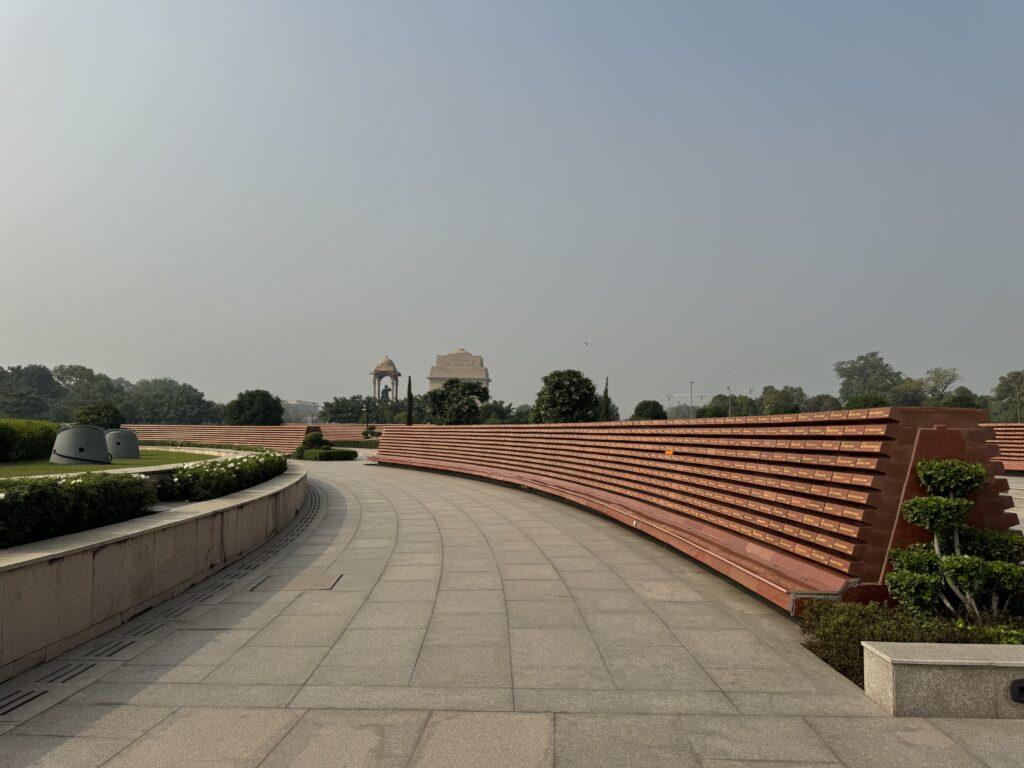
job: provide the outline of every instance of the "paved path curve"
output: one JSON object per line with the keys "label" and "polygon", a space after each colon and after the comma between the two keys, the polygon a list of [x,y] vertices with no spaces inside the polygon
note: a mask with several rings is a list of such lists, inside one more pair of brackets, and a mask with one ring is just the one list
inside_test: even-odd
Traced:
{"label": "paved path curve", "polygon": [[[314,484],[310,507],[290,529],[260,550],[188,592],[0,688],[0,766],[417,766],[500,768],[504,766],[721,768],[803,766],[957,766],[1021,766],[1024,733],[1019,721],[936,721],[886,718],[851,684],[803,649],[791,619],[698,565],[606,519],[539,496],[472,480],[358,463],[308,464]],[[6,712],[3,702],[16,692],[26,703]]]}

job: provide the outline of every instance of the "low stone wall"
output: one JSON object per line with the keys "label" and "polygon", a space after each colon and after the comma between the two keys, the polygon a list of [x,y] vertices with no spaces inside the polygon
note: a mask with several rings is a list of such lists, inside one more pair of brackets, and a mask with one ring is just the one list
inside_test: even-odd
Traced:
{"label": "low stone wall", "polygon": [[990,645],[871,642],[863,641],[865,694],[886,711],[895,716],[955,718],[1024,719],[1024,701],[1020,701],[1024,674],[1024,645]]}
{"label": "low stone wall", "polygon": [[122,623],[141,612],[180,593],[254,549],[292,521],[305,501],[307,472],[291,466],[284,474],[251,488],[216,499],[192,503],[125,522],[0,551],[0,681],[6,680]]}

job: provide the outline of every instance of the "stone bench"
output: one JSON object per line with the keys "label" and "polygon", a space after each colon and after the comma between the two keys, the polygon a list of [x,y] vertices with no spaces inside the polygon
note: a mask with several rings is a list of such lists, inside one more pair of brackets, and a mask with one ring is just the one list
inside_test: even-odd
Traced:
{"label": "stone bench", "polygon": [[863,641],[865,693],[878,705],[895,716],[1024,719],[1024,703],[1013,700],[1024,696],[1024,645],[999,645],[877,642]]}

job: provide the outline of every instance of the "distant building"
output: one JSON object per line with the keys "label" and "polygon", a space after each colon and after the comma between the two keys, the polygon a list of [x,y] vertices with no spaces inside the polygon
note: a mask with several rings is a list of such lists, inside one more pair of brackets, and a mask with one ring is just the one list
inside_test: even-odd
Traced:
{"label": "distant building", "polygon": [[460,348],[453,352],[445,355],[438,355],[435,364],[430,370],[428,378],[430,390],[438,389],[447,381],[451,379],[476,382],[489,387],[491,380],[483,360],[482,356],[472,354]]}
{"label": "distant building", "polygon": [[320,408],[320,404],[315,402],[298,400],[283,400],[282,404],[284,408],[283,419],[284,423],[314,423],[317,419]]}

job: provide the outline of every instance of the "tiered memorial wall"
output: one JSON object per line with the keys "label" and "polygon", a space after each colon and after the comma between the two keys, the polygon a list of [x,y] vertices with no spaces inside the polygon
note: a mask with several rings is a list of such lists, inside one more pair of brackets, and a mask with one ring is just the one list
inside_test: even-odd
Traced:
{"label": "tiered memorial wall", "polygon": [[[882,583],[889,547],[927,538],[924,531],[904,522],[898,511],[903,500],[924,493],[912,469],[922,458],[957,457],[985,463],[993,478],[1001,472],[984,410],[879,408],[847,411],[717,419],[566,424],[442,426],[388,426],[374,460],[381,464],[438,470],[495,480],[537,490],[603,513],[663,541],[793,612],[804,597],[844,596],[845,600],[884,596]],[[1004,512],[1010,505],[1004,480],[995,480],[978,492],[972,523],[1005,530],[1015,520]]]}

